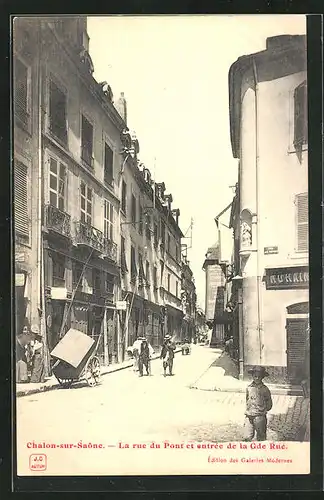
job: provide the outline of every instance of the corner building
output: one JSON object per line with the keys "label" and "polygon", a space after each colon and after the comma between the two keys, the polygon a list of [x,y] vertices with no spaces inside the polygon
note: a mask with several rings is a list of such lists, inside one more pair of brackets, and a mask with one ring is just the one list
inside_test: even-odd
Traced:
{"label": "corner building", "polygon": [[233,156],[239,160],[239,180],[238,185],[240,233],[239,240],[239,260],[243,309],[240,322],[240,357],[243,361],[243,376],[247,377],[247,370],[256,363],[265,366],[273,382],[299,384],[308,372],[308,322],[309,318],[308,269],[308,190],[307,111],[306,41],[305,36],[280,36],[267,39],[266,50],[239,58],[229,70],[230,122]]}

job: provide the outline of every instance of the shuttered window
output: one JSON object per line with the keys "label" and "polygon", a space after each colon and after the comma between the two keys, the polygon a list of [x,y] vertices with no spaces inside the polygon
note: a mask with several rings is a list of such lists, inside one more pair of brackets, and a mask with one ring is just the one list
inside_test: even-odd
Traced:
{"label": "shuttered window", "polygon": [[131,212],[131,219],[133,224],[135,224],[137,222],[136,219],[136,199],[134,195],[132,193],[132,197]]}
{"label": "shuttered window", "polygon": [[28,68],[20,59],[16,58],[14,61],[14,103],[15,113],[24,125],[28,125],[29,118],[28,107]]}
{"label": "shuttered window", "polygon": [[308,193],[302,193],[297,195],[296,196],[296,210],[297,232],[297,252],[308,252]]}
{"label": "shuttered window", "polygon": [[51,133],[62,142],[66,145],[67,139],[67,133],[66,110],[66,96],[64,92],[52,81],[50,81],[49,111],[50,127]]}
{"label": "shuttered window", "polygon": [[136,280],[137,273],[136,258],[135,249],[132,245],[131,247],[131,279],[132,281]]}
{"label": "shuttered window", "polygon": [[112,241],[113,241],[113,205],[106,200],[104,200],[104,236],[108,239]]}
{"label": "shuttered window", "polygon": [[126,215],[126,194],[127,186],[126,188],[126,183],[123,179],[122,184],[122,189],[121,204],[121,208],[125,215]]}
{"label": "shuttered window", "polygon": [[307,143],[307,86],[305,81],[297,87],[294,92],[294,145],[296,149],[300,149],[303,145]]}
{"label": "shuttered window", "polygon": [[113,182],[113,150],[105,143],[104,164],[104,182],[107,184],[111,185]]}
{"label": "shuttered window", "polygon": [[125,247],[125,238],[121,236],[121,269],[123,274],[127,272],[128,272],[126,256]]}
{"label": "shuttered window", "polygon": [[82,180],[81,182],[81,189],[80,187],[81,195],[80,199],[81,203],[81,222],[91,225],[92,223],[92,189],[87,186]]}
{"label": "shuttered window", "polygon": [[15,161],[14,168],[14,203],[15,225],[15,231],[24,237],[29,238],[29,228],[28,205],[28,197],[27,178],[27,174],[28,170],[26,166],[19,161]]}
{"label": "shuttered window", "polygon": [[93,127],[91,123],[82,115],[82,119],[81,142],[81,155],[82,159],[88,166],[93,167]]}

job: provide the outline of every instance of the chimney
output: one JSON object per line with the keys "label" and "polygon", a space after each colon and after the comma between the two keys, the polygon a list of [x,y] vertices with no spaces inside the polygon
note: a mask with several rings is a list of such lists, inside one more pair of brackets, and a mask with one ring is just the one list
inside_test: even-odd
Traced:
{"label": "chimney", "polygon": [[119,114],[122,118],[124,121],[126,125],[127,123],[127,105],[126,100],[124,96],[124,92],[121,92],[119,99],[117,101],[115,106]]}

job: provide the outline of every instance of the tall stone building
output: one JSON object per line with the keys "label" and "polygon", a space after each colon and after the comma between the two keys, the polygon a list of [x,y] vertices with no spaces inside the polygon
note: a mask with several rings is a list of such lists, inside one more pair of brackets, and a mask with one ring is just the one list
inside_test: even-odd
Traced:
{"label": "tall stone building", "polygon": [[307,374],[309,304],[308,291],[308,228],[307,107],[306,44],[305,36],[279,36],[266,39],[266,50],[257,53],[240,57],[229,70],[230,126],[233,156],[239,160],[239,172],[237,213],[233,220],[237,235],[239,226],[239,277],[242,313],[239,321],[240,355],[242,362],[241,376],[246,376],[248,368],[256,364],[264,365],[270,374],[270,380],[298,384]]}

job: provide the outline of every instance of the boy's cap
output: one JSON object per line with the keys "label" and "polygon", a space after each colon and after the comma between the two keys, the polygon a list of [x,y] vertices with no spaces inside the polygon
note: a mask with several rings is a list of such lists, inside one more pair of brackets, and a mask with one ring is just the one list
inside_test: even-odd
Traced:
{"label": "boy's cap", "polygon": [[264,377],[268,377],[269,375],[269,374],[265,369],[263,366],[255,366],[255,367],[249,370],[248,369],[248,373],[253,374],[260,375],[258,376]]}

